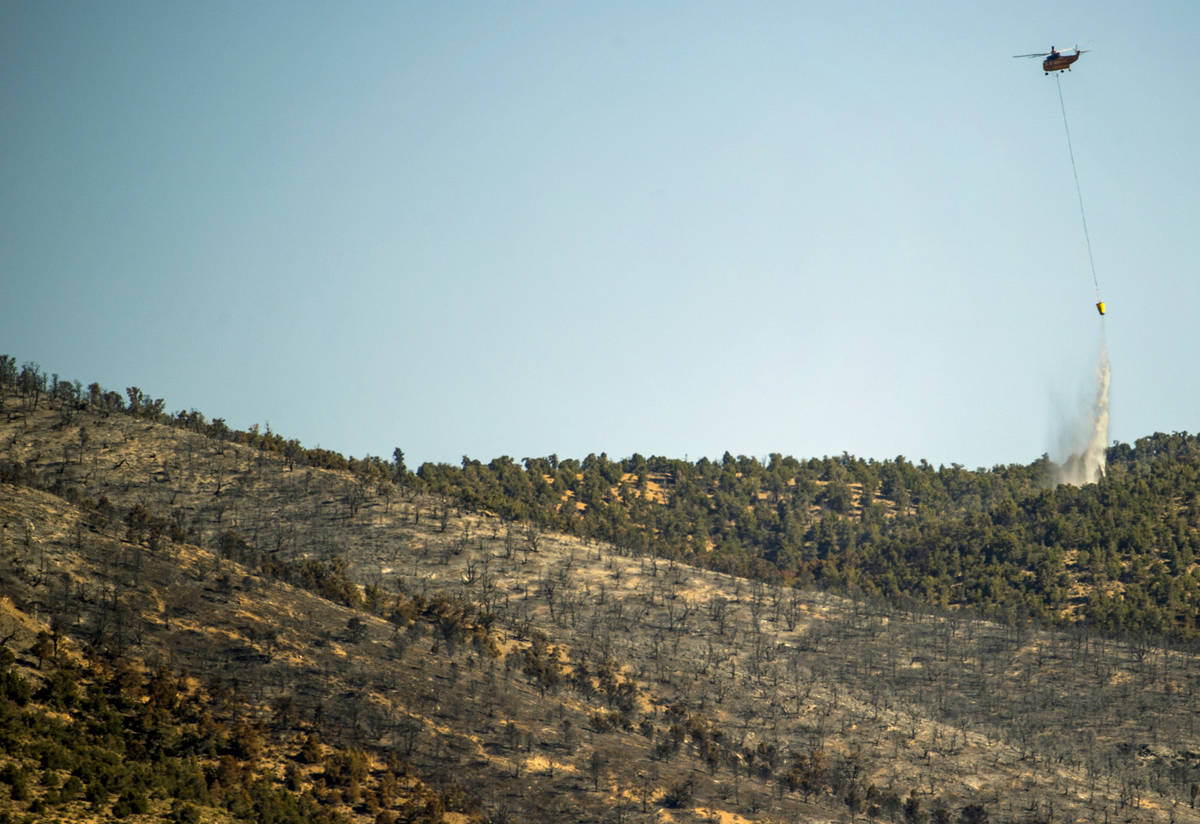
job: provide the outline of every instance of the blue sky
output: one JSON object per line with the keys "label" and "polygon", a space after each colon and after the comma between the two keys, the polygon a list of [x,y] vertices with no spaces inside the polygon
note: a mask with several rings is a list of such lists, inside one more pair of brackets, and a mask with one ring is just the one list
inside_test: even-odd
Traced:
{"label": "blue sky", "polygon": [[1112,368],[1112,440],[1200,427],[1195,314],[1200,295],[1192,244],[1200,170],[1200,7],[1193,3],[918,3],[76,3],[0,3],[0,350],[71,379],[142,390],[244,428],[254,423],[345,454],[389,456],[400,445],[412,464],[473,458],[608,455],[841,454],[982,466],[1030,461],[1055,448],[1056,431],[1090,388],[1101,331],[1054,78],[1010,55],[1075,45],[1093,49],[1061,80],[1102,296]]}

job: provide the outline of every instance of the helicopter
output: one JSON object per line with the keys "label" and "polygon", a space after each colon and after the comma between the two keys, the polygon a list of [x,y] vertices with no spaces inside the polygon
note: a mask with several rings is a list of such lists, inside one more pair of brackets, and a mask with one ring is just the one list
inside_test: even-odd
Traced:
{"label": "helicopter", "polygon": [[1080,55],[1089,50],[1081,50],[1076,46],[1073,54],[1064,55],[1051,45],[1049,52],[1018,55],[1013,56],[1017,58],[1027,58],[1044,57],[1043,66],[1044,72],[1048,75],[1053,71],[1070,70],[1070,66],[1079,59]]}

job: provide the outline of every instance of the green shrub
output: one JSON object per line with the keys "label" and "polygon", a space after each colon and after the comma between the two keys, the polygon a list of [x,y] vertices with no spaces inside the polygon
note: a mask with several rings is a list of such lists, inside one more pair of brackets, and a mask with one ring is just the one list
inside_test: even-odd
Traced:
{"label": "green shrub", "polygon": [[145,793],[140,790],[129,789],[122,793],[112,808],[112,814],[118,818],[124,818],[132,814],[144,814],[150,811],[149,801]]}
{"label": "green shrub", "polygon": [[30,795],[27,772],[15,763],[9,763],[0,769],[0,780],[10,785],[10,794],[12,799],[18,801],[29,801]]}
{"label": "green shrub", "polygon": [[80,797],[83,795],[85,788],[83,783],[76,775],[71,775],[63,784],[59,792],[60,800],[65,803]]}
{"label": "green shrub", "polygon": [[199,808],[195,805],[184,801],[176,800],[172,805],[170,813],[170,821],[174,824],[198,824],[201,820],[201,816]]}
{"label": "green shrub", "polygon": [[5,699],[22,707],[28,703],[32,695],[32,691],[27,681],[17,673],[9,669],[0,672],[0,698]]}

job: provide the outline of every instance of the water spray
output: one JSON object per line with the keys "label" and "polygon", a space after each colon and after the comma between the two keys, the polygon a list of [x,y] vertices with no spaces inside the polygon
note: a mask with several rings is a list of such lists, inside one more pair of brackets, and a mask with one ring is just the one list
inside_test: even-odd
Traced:
{"label": "water spray", "polygon": [[1109,392],[1111,372],[1108,356],[1105,329],[1101,324],[1094,382],[1091,395],[1081,409],[1066,416],[1060,436],[1062,440],[1060,446],[1067,451],[1068,456],[1061,466],[1056,467],[1052,480],[1054,484],[1080,485],[1098,482],[1106,474],[1106,449],[1108,441],[1109,419]]}

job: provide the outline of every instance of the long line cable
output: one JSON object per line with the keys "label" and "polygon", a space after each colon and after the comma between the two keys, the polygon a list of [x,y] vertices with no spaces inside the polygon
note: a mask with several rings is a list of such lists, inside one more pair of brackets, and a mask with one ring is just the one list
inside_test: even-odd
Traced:
{"label": "long line cable", "polygon": [[1096,291],[1097,302],[1100,300],[1100,292],[1098,284],[1084,206],[1073,150],[1068,122],[1061,87],[1061,74],[1056,72],[1055,76],[1066,135],[1074,180],[1076,188],[1084,234],[1094,286]]}

